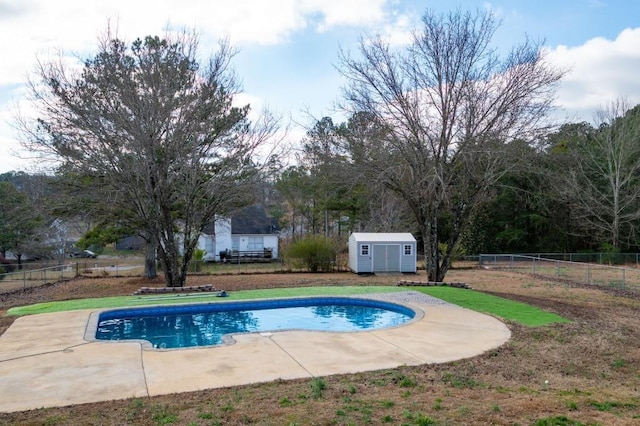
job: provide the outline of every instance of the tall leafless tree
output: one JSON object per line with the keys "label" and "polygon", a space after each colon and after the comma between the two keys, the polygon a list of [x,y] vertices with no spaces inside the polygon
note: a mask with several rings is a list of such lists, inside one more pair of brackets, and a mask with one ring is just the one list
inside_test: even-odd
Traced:
{"label": "tall leafless tree", "polygon": [[502,61],[490,44],[498,25],[492,14],[486,11],[464,12],[459,10],[443,15],[428,12],[423,16],[421,29],[414,32],[411,44],[403,51],[395,51],[380,37],[362,38],[357,58],[342,51],[339,68],[348,82],[344,91],[344,107],[352,114],[366,112],[383,132],[376,139],[364,138],[358,150],[359,156],[354,159],[365,170],[370,179],[377,179],[405,200],[415,217],[424,243],[425,264],[430,280],[442,281],[449,267],[461,236],[482,201],[487,197],[496,181],[518,161],[516,140],[528,142],[536,139],[545,128],[543,120],[551,107],[555,84],[563,74],[546,63],[541,44],[527,40],[513,48]]}
{"label": "tall leafless tree", "polygon": [[139,230],[149,243],[151,257],[156,250],[168,286],[181,286],[185,284],[188,267],[203,227],[218,214],[224,214],[244,202],[259,167],[253,159],[255,153],[276,131],[277,121],[265,114],[255,125],[248,121],[249,106],[237,107],[232,102],[240,88],[229,66],[234,52],[226,42],[221,42],[218,50],[205,65],[197,61],[198,37],[194,34],[186,33],[138,39],[129,45],[108,32],[99,45],[98,53],[78,67],[63,60],[39,63],[37,69],[38,81],[32,82],[31,89],[38,111],[36,123],[22,121],[27,146],[59,161],[58,171],[71,179],[90,208],[107,214],[130,228]]}
{"label": "tall leafless tree", "polygon": [[595,112],[594,118],[599,127],[586,134],[579,142],[571,144],[567,147],[568,164],[559,173],[564,178],[559,186],[561,193],[571,206],[573,215],[581,230],[610,244],[613,249],[618,250],[625,244],[634,244],[635,231],[640,221],[640,107],[631,108],[626,100],[618,99]]}

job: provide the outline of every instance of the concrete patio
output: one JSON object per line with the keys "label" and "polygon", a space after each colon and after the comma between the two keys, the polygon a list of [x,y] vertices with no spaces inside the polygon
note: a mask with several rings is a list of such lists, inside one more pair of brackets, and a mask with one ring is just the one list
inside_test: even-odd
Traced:
{"label": "concrete patio", "polygon": [[234,335],[235,344],[210,347],[160,351],[146,348],[139,342],[86,341],[84,337],[92,311],[88,310],[36,315],[18,318],[0,338],[0,411],[6,412],[118,399],[149,396],[269,381],[350,373],[412,365],[447,362],[474,356],[501,345],[510,338],[510,331],[503,323],[492,317],[451,305],[434,305],[415,302],[406,304],[423,315],[409,324],[389,329],[348,333],[296,331]]}

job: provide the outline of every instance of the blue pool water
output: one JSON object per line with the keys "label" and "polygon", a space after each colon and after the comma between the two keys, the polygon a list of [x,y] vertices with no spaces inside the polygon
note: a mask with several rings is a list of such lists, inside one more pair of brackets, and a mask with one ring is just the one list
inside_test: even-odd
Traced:
{"label": "blue pool water", "polygon": [[315,298],[281,299],[262,301],[202,304],[123,309],[102,312],[99,317],[95,339],[104,340],[147,340],[156,348],[178,348],[217,345],[223,343],[223,336],[230,334],[273,331],[295,329],[342,332],[377,329],[395,326],[405,323],[415,316],[415,312],[409,308],[396,304],[365,299],[328,297]]}

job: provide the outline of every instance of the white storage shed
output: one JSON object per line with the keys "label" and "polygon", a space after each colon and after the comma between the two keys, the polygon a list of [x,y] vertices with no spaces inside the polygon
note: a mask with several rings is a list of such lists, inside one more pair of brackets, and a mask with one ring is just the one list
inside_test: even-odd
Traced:
{"label": "white storage shed", "polygon": [[417,245],[416,240],[411,233],[352,233],[349,239],[349,266],[352,271],[359,274],[383,272],[417,273]]}

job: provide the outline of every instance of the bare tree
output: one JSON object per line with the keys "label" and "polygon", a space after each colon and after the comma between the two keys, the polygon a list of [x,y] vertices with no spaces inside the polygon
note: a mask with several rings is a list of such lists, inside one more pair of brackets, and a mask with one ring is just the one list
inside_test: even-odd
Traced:
{"label": "bare tree", "polygon": [[445,15],[428,12],[423,17],[421,30],[414,33],[412,44],[404,51],[395,51],[378,36],[361,40],[359,59],[342,52],[340,68],[348,82],[344,92],[345,108],[354,114],[365,112],[381,131],[376,139],[365,138],[355,152],[359,153],[356,160],[372,179],[378,179],[406,202],[414,215],[424,242],[425,264],[430,279],[439,281],[444,278],[462,234],[482,201],[490,194],[492,186],[518,159],[518,140],[527,142],[536,139],[544,128],[543,120],[551,106],[554,85],[563,74],[546,63],[540,44],[527,40],[513,48],[503,61],[489,44],[498,25],[490,12],[473,13],[456,11]]}
{"label": "bare tree", "polygon": [[611,245],[613,249],[620,250],[622,243],[633,243],[640,212],[640,107],[631,108],[624,99],[617,99],[596,112],[594,117],[599,127],[584,135],[581,140],[568,146],[567,152],[568,164],[560,173],[564,178],[559,186],[564,199],[568,200],[572,208],[572,214],[582,231],[592,236],[601,238]]}
{"label": "bare tree", "polygon": [[201,65],[196,58],[198,44],[196,35],[184,33],[163,38],[149,36],[135,41],[129,45],[108,33],[101,42],[96,56],[84,61],[80,70],[62,60],[37,64],[38,81],[31,84],[32,93],[39,109],[37,123],[23,122],[28,147],[60,161],[58,172],[66,176],[93,211],[141,232],[149,243],[151,259],[157,253],[168,286],[184,286],[188,267],[203,227],[215,217],[247,202],[247,197],[252,191],[246,189],[258,175],[259,166],[253,159],[255,151],[274,134],[278,122],[266,114],[256,125],[248,121],[249,106],[237,107],[231,104],[240,87],[229,67],[234,53],[226,42],[221,42],[219,49],[206,65]]}

